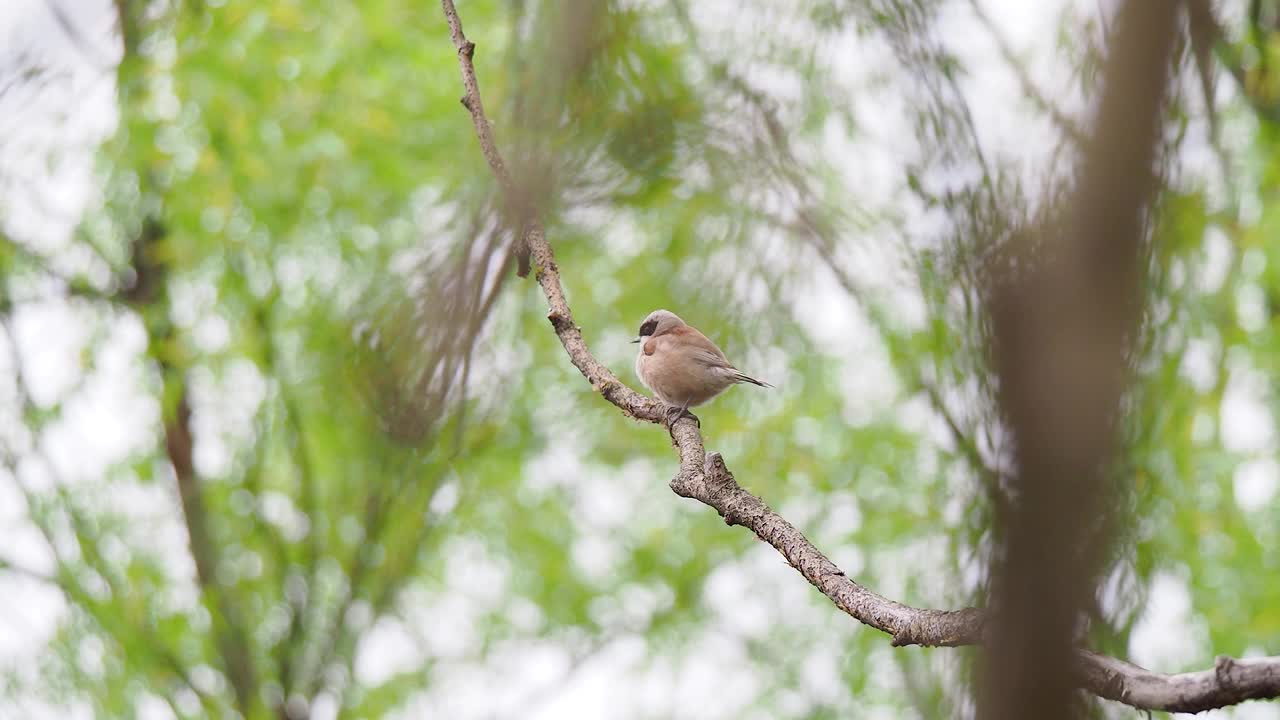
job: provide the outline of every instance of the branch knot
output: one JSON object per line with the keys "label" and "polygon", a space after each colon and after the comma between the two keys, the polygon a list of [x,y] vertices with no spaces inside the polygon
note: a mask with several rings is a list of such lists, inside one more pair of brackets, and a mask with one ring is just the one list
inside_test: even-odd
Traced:
{"label": "branch knot", "polygon": [[1232,676],[1232,671],[1236,666],[1235,660],[1229,656],[1225,655],[1220,655],[1215,658],[1214,672],[1215,678],[1221,687],[1229,689],[1234,686],[1234,679]]}
{"label": "branch knot", "polygon": [[573,326],[570,318],[558,310],[553,309],[548,314],[548,319],[555,330],[559,333],[565,332]]}

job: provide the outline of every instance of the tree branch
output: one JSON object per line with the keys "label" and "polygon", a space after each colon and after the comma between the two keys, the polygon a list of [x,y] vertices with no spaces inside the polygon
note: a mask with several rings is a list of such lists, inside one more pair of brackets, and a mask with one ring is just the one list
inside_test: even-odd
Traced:
{"label": "tree branch", "polygon": [[1229,706],[1253,699],[1273,699],[1280,696],[1280,656],[1240,659],[1218,656],[1212,669],[1175,674],[1156,673],[1124,661],[1088,651],[1079,651],[1080,683],[1098,696],[1117,701],[1136,708],[1181,713],[1196,713]]}
{"label": "tree branch", "polygon": [[[218,646],[239,708],[247,715],[254,702],[255,675],[242,619],[237,605],[228,597],[218,576],[221,561],[208,522],[209,514],[204,501],[204,493],[194,468],[193,455],[194,441],[190,425],[191,411],[184,382],[173,418],[165,419],[164,440],[167,454],[174,469],[180,502],[189,538],[189,547],[196,569],[196,578],[200,588],[210,595],[212,608],[221,614],[224,627],[216,631]],[[176,370],[161,371],[167,374],[176,374]],[[184,381],[166,378],[167,383]]]}
{"label": "tree branch", "polygon": [[[499,182],[505,201],[517,207],[524,204],[518,201],[523,195],[512,179],[494,141],[491,125],[487,121],[478,87],[473,61],[475,45],[465,38],[454,4],[450,1],[444,7],[452,38],[457,51],[466,93],[460,101],[470,113],[482,151],[495,178]],[[532,208],[523,207],[518,212],[522,229],[517,234],[517,239],[513,252],[518,262],[517,275],[522,278],[527,276],[529,269],[530,246],[524,240],[533,232],[541,233],[541,224]]]}
{"label": "tree branch", "polygon": [[140,234],[133,242],[131,265],[135,274],[135,284],[121,292],[121,298],[134,307],[143,319],[148,335],[148,352],[156,362],[162,385],[162,400],[171,399],[172,406],[164,406],[163,433],[164,451],[173,469],[190,551],[196,571],[196,583],[212,614],[216,645],[241,715],[251,718],[258,703],[257,694],[258,681],[253,662],[250,635],[241,609],[219,578],[222,557],[212,530],[202,482],[194,467],[194,442],[188,384],[182,368],[176,365],[170,345],[174,342],[175,330],[169,318],[170,305],[168,267],[161,257],[160,248],[168,231],[159,219],[149,215],[144,218]]}
{"label": "tree branch", "polygon": [[[1211,46],[1215,56],[1236,84],[1242,97],[1261,120],[1274,124],[1280,123],[1280,104],[1272,101],[1256,90],[1255,84],[1250,81],[1249,70],[1241,53],[1234,48],[1213,12],[1212,5],[1208,0],[1190,0],[1188,6],[1192,40],[1196,43]],[[1212,98],[1206,98],[1206,104],[1212,113]],[[1265,61],[1266,53],[1259,55]]]}
{"label": "tree branch", "polygon": [[[680,457],[680,469],[669,485],[676,494],[712,506],[729,525],[741,525],[775,548],[803,577],[850,617],[891,636],[892,645],[953,646],[982,644],[985,636],[986,612],[980,609],[942,610],[913,608],[881,596],[848,577],[794,526],[737,483],[718,452],[707,454],[697,424],[683,417],[670,426],[671,437]],[[1215,669],[1178,675],[1155,674],[1132,664],[1084,650],[1077,651],[1078,683],[1093,694],[1141,709],[1183,711],[1223,707],[1249,699],[1280,697],[1280,657],[1239,660],[1220,658]],[[548,318],[571,361],[596,391],[630,418],[665,425],[661,404],[630,389],[591,354],[566,300],[554,254],[536,217],[525,225],[522,238],[538,268],[536,276],[549,305]],[[512,186],[481,103],[473,62],[474,45],[466,39],[453,0],[440,0],[460,62],[466,95],[462,102],[471,115],[486,160],[504,190]]]}
{"label": "tree branch", "polygon": [[1036,85],[1025,62],[1020,61],[1007,38],[985,10],[979,0],[970,0],[970,6],[979,21],[992,38],[1004,62],[1014,74],[1022,91],[1040,110],[1046,114],[1063,135],[1077,147],[1083,146],[1089,137],[1066,112],[1056,104]]}

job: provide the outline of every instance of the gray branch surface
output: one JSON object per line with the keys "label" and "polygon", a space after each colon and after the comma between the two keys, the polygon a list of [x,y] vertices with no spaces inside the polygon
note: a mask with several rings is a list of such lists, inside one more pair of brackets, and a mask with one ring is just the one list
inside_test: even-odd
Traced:
{"label": "gray branch surface", "polygon": [[[681,466],[669,485],[678,495],[698,501],[716,510],[728,525],[742,525],[779,552],[791,566],[841,610],[858,621],[889,635],[893,645],[958,646],[983,644],[986,615],[982,609],[939,610],[910,607],[884,597],[854,581],[819,550],[796,527],[738,484],[719,453],[706,453],[698,426],[689,418],[681,418],[668,426]],[[1237,704],[1246,700],[1280,697],[1280,656],[1237,660],[1220,656],[1214,669],[1173,675],[1155,673],[1118,659],[1083,650],[1077,650],[1077,683],[1092,694],[1140,709],[1179,712],[1195,712]],[[549,305],[548,318],[571,361],[596,391],[630,418],[666,426],[662,404],[629,388],[591,353],[568,305],[553,252],[536,217],[524,226],[522,242],[531,252],[537,270],[536,277]],[[440,0],[457,53],[466,94],[461,100],[471,116],[484,156],[504,193],[513,188],[481,102],[473,61],[475,45],[466,39],[453,0]]]}

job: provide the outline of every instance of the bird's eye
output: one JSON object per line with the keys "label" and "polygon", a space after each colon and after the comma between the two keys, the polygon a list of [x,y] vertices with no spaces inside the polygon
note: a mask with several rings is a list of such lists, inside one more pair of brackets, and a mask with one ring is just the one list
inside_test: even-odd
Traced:
{"label": "bird's eye", "polygon": [[651,319],[644,322],[641,326],[638,333],[640,337],[650,336],[655,332],[657,325],[657,321],[652,319]]}

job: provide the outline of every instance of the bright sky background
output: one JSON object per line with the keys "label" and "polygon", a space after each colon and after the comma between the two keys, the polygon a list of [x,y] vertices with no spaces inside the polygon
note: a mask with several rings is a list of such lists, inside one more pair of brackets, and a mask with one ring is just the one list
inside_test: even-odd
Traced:
{"label": "bright sky background", "polygon": [[[611,717],[618,707],[644,708],[657,715],[705,718],[765,717],[723,701],[755,685],[754,665],[727,631],[748,634],[767,625],[779,606],[810,612],[809,587],[763,544],[712,575],[708,587],[744,601],[715,608],[720,617],[706,626],[679,667],[653,666],[640,639],[623,637],[575,664],[564,648],[547,643],[500,648],[483,666],[459,664],[436,678],[435,690],[407,709],[406,717],[575,719]],[[82,209],[94,202],[93,147],[115,126],[113,11],[111,0],[5,0],[0,3],[0,45],[6,58],[28,48],[70,78],[42,93],[0,95],[0,196],[11,204],[2,208],[9,231],[41,249],[63,249]],[[143,330],[136,322],[119,322],[81,401],[74,404],[50,439],[50,453],[69,482],[88,480],[147,441],[142,432],[153,424],[157,408],[141,394],[132,361],[144,348]],[[1042,172],[1055,136],[1045,120],[1033,119],[1018,84],[987,33],[961,2],[943,38],[970,68],[962,83],[983,143],[990,151],[1023,157],[1029,176]],[[433,599],[418,615],[378,626],[360,648],[357,674],[377,679],[413,665],[427,636],[435,653],[466,652],[468,623],[477,615],[478,602],[503,582],[503,568],[471,560],[446,569],[454,596]],[[889,98],[859,103],[861,134],[855,142],[833,127],[822,154],[850,157],[848,185],[865,198],[890,203],[900,157],[913,149],[901,139],[902,109]],[[20,347],[36,399],[54,397],[76,379],[89,325],[65,304],[53,302],[26,309],[16,319]],[[849,331],[859,323],[846,295],[822,275],[801,303],[810,307],[808,329],[819,341],[852,357],[870,357],[842,388],[851,406],[884,403],[893,377],[868,330]],[[1207,630],[1194,620],[1186,581],[1172,573],[1158,576],[1142,620],[1132,635],[1130,659],[1157,670],[1178,669],[1207,650]],[[60,594],[39,583],[0,572],[0,666],[31,666],[66,609]],[[1051,97],[1063,98],[1063,83],[1050,53],[1063,1],[981,0],[1034,80]],[[52,559],[26,520],[23,502],[7,476],[0,475],[0,543],[6,557],[38,570],[50,571]],[[115,500],[160,529],[150,534],[171,549],[175,567],[186,567],[185,538],[172,499],[162,488],[131,490]],[[1245,386],[1227,404],[1222,433],[1242,448],[1274,449],[1277,435],[1265,408]],[[643,489],[655,466],[641,463],[593,487],[583,487],[583,512],[594,517],[620,517]],[[818,698],[839,692],[840,679],[833,669],[841,648],[819,646],[805,666],[802,693]],[[1236,498],[1246,509],[1270,502],[1278,487],[1273,463],[1251,468],[1237,476]],[[850,37],[839,65],[851,84],[874,67],[878,50]],[[607,532],[573,550],[579,565],[607,567],[610,550]],[[0,709],[0,720],[66,718],[60,709],[29,705]],[[1280,718],[1280,704],[1254,704],[1203,718]],[[564,449],[534,461],[551,474],[582,465],[585,460]],[[697,22],[711,24],[734,13],[732,2],[693,3]],[[848,570],[873,561],[852,548],[832,554]],[[49,6],[61,6],[83,39],[72,43]],[[218,464],[220,447],[199,447],[202,462]],[[656,600],[638,595],[627,602],[641,614]],[[157,700],[145,718],[168,718],[168,709]],[[883,274],[872,264],[858,269],[871,282]],[[1076,0],[1086,12],[1098,12],[1104,2]],[[44,153],[59,149],[57,164],[46,169]],[[319,702],[314,717],[324,719],[335,710]],[[782,510],[803,513],[802,503],[782,501]],[[68,254],[58,260],[79,268],[85,260]],[[1081,98],[1068,97],[1064,104],[1078,111]],[[865,717],[893,717],[871,707]],[[1188,154],[1209,155],[1193,145]]]}

